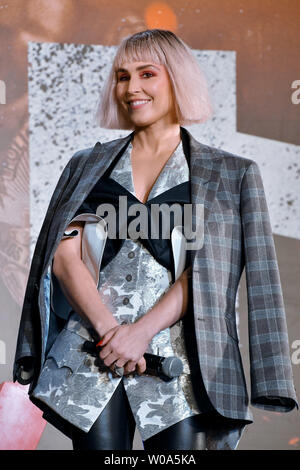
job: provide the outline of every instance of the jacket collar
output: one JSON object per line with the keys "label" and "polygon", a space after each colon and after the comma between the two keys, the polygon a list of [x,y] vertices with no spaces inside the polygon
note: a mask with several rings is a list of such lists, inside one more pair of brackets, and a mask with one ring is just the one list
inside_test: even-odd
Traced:
{"label": "jacket collar", "polygon": [[[191,190],[191,200],[192,204],[204,204],[204,221],[206,222],[212,207],[215,196],[217,192],[220,181],[220,175],[222,158],[218,152],[214,148],[197,141],[187,129],[180,127],[184,151],[189,163],[190,168]],[[94,147],[91,157],[85,168],[84,172],[92,171],[95,182],[101,177],[114,159],[133,138],[134,131],[124,137],[101,144],[98,141]],[[78,188],[80,191],[82,200],[78,207],[91,189],[90,184],[90,179],[83,176]]]}
{"label": "jacket collar", "polygon": [[[180,127],[184,151],[188,159],[190,169],[191,191],[191,202],[193,207],[192,224],[192,231],[197,230],[197,239],[201,240],[204,234],[204,228],[209,216],[219,185],[222,160],[222,156],[218,150],[197,141],[185,128]],[[71,200],[67,203],[69,207],[64,216],[63,222],[56,230],[57,236],[56,245],[78,209],[85,199],[91,189],[93,180],[95,184],[108,168],[110,164],[133,138],[134,131],[125,137],[104,143],[97,142],[94,147],[88,159],[81,174]],[[197,214],[195,209],[195,205],[203,205],[204,208],[203,215],[201,213],[201,220],[197,219]],[[197,251],[194,249],[192,253],[192,261]],[[202,217],[204,218],[204,224],[202,224]],[[199,232],[199,227],[203,229]],[[56,246],[52,248],[55,250]]]}

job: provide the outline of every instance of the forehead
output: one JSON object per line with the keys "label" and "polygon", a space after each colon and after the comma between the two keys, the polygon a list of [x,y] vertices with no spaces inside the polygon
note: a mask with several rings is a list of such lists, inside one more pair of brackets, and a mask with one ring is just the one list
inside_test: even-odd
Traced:
{"label": "forehead", "polygon": [[128,72],[143,70],[141,69],[147,68],[151,68],[158,71],[162,69],[163,66],[159,64],[152,62],[148,61],[144,62],[131,61],[133,62],[123,62],[118,68],[117,66],[116,72],[123,72],[130,71]]}

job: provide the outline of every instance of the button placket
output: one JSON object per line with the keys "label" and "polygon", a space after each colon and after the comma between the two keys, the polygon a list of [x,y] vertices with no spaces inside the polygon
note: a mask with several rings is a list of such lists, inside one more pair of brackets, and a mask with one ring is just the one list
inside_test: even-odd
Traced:
{"label": "button placket", "polygon": [[[135,257],[135,253],[134,251],[130,251],[128,254],[128,258],[133,259]],[[124,297],[123,301],[123,305],[127,305],[130,301],[128,297]],[[125,278],[129,283],[132,279],[132,275],[131,274],[127,274],[125,277]]]}

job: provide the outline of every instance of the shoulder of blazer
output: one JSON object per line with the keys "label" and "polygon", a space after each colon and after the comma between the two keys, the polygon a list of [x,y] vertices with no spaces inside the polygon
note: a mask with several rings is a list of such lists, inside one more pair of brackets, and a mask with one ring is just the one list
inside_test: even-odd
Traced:
{"label": "shoulder of blazer", "polygon": [[101,152],[104,154],[106,150],[109,150],[116,145],[119,145],[123,141],[129,138],[129,134],[124,137],[115,139],[101,143],[98,140],[93,147],[84,148],[77,151],[71,158],[71,173],[75,171],[80,165],[80,167],[84,166],[87,161],[92,158],[95,153],[99,152],[101,147]]}
{"label": "shoulder of blazer", "polygon": [[205,148],[206,152],[209,152],[213,158],[221,158],[225,160],[223,161],[233,161],[237,162],[238,165],[243,165],[243,164],[248,167],[251,163],[255,162],[254,160],[249,158],[238,155],[221,148],[218,148],[206,145]]}
{"label": "shoulder of blazer", "polygon": [[80,166],[84,165],[86,161],[90,158],[94,150],[101,147],[102,143],[98,142],[92,147],[84,148],[77,151],[72,155],[71,160],[71,173],[75,171],[78,166]]}
{"label": "shoulder of blazer", "polygon": [[222,168],[226,171],[235,171],[242,176],[243,176],[245,172],[251,165],[258,166],[255,160],[232,153],[221,148],[218,148],[206,145],[202,148],[204,152],[210,155],[210,158],[215,159],[222,159]]}

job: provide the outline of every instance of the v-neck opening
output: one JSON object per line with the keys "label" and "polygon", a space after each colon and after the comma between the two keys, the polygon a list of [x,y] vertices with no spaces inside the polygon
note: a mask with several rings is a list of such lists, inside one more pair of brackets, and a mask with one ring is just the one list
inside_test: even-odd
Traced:
{"label": "v-neck opening", "polygon": [[160,198],[167,196],[165,195],[171,193],[180,188],[184,188],[186,185],[190,185],[190,181],[188,180],[170,188],[166,190],[151,198],[152,199],[148,198],[146,202],[142,202],[131,192],[121,184],[117,181],[110,177],[105,178],[112,181],[115,184],[119,186],[124,191],[141,204],[146,206],[153,203],[156,200],[158,202]]}
{"label": "v-neck opening", "polygon": [[162,175],[165,171],[167,166],[171,161],[182,144],[182,139],[180,139],[179,143],[164,164],[161,170],[155,180],[148,194],[147,198],[145,202],[141,201],[138,199],[135,187],[133,172],[132,159],[131,157],[132,153],[133,146],[132,145],[132,141],[131,139],[128,146],[128,150],[129,158],[128,157],[129,162],[131,179],[131,184],[133,189],[134,195],[138,202],[142,204],[146,204],[149,200],[154,199],[156,196],[150,198],[151,194],[154,190],[162,176]]}

